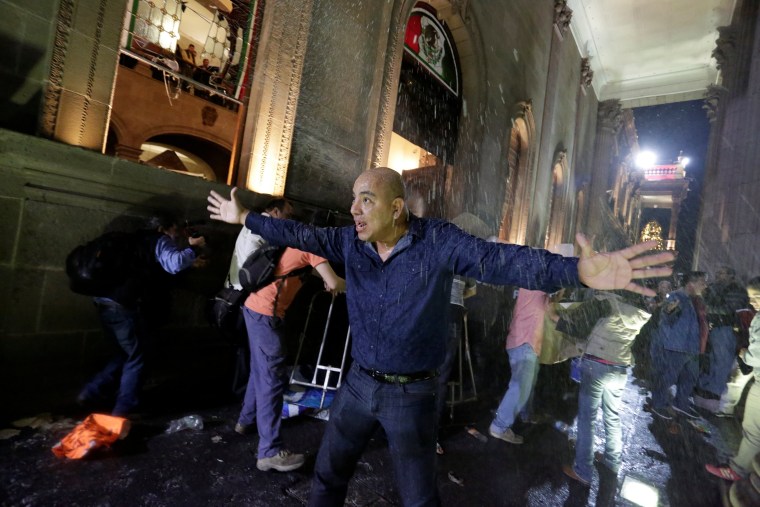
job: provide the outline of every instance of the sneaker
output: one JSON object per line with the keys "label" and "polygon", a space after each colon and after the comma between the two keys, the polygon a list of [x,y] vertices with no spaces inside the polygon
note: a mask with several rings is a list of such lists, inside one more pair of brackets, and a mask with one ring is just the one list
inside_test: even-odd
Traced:
{"label": "sneaker", "polygon": [[709,464],[705,464],[705,468],[707,472],[722,479],[730,481],[737,481],[743,478],[740,475],[728,466],[717,466]]}
{"label": "sneaker", "polygon": [[246,435],[250,434],[254,432],[256,428],[256,424],[251,424],[245,425],[237,422],[233,430],[237,433],[241,435]]}
{"label": "sneaker", "polygon": [[650,412],[657,417],[664,420],[670,420],[673,418],[670,411],[667,407],[661,408],[650,407]]}
{"label": "sneaker", "polygon": [[439,442],[436,442],[436,454],[439,455],[444,455],[445,453],[444,449],[443,448]]}
{"label": "sneaker", "polygon": [[578,476],[574,469],[571,465],[563,465],[562,469],[564,474],[568,477],[574,480],[587,487],[590,486],[590,482],[585,480]]}
{"label": "sneaker", "polygon": [[495,428],[492,425],[489,429],[489,434],[493,437],[514,444],[523,444],[523,439],[521,436],[517,435],[509,428],[502,432]]}
{"label": "sneaker", "polygon": [[286,472],[294,470],[300,467],[304,464],[305,459],[303,454],[295,454],[290,451],[282,448],[276,455],[269,457],[257,459],[257,468],[261,471],[267,471],[273,469],[282,472]]}
{"label": "sneaker", "polygon": [[700,414],[690,407],[684,408],[683,409],[676,406],[672,406],[672,409],[676,412],[680,413],[680,414],[692,419],[696,419],[700,418]]}

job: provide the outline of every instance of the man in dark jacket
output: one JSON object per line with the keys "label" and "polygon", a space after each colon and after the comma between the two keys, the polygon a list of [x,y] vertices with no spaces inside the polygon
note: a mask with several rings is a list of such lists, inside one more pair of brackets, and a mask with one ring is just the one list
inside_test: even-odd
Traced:
{"label": "man in dark jacket", "polygon": [[176,220],[168,215],[160,215],[149,220],[146,230],[136,233],[130,255],[130,271],[125,280],[102,296],[94,298],[106,338],[117,346],[117,351],[111,361],[88,382],[77,398],[78,403],[83,406],[99,407],[112,402],[115,393],[115,401],[111,413],[117,416],[127,416],[138,408],[140,391],[144,380],[144,368],[150,340],[151,329],[155,324],[157,314],[166,313],[168,293],[166,274],[172,275],[201,262],[193,248],[205,246],[205,238],[188,238],[189,247],[181,249],[176,243],[179,233]]}
{"label": "man in dark jacket", "polygon": [[[699,371],[699,354],[703,352],[702,337],[706,338],[707,326],[704,305],[700,297],[706,286],[706,273],[695,271],[686,275],[683,288],[668,294],[660,316],[658,327],[654,331],[651,338],[652,384],[652,395],[651,412],[656,416],[663,419],[672,419],[675,411],[694,419],[700,416],[690,407],[689,399],[696,384]],[[669,388],[674,384],[677,386],[676,396],[670,409]]]}

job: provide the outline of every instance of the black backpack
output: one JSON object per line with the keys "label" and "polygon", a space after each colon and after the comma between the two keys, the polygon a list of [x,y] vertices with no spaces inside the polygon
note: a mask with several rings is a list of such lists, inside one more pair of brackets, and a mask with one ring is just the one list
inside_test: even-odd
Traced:
{"label": "black backpack", "polygon": [[239,272],[239,280],[243,290],[251,293],[256,292],[275,281],[294,276],[299,276],[311,270],[311,266],[307,266],[279,276],[274,275],[275,270],[286,247],[275,246],[267,244],[264,244],[252,253],[245,261]]}
{"label": "black backpack", "polygon": [[77,293],[90,296],[107,296],[116,288],[125,283],[132,274],[133,262],[137,246],[137,239],[135,234],[120,232],[108,232],[82,245],[75,247],[68,255],[66,259],[66,272],[69,278],[70,289]]}

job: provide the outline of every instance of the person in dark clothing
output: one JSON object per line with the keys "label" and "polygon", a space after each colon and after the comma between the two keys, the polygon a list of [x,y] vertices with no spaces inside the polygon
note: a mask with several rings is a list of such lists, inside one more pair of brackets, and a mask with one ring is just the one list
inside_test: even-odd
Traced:
{"label": "person in dark clothing", "polygon": [[130,253],[131,263],[130,273],[123,282],[103,296],[94,298],[106,339],[117,345],[117,351],[109,363],[88,382],[78,396],[77,402],[84,407],[97,407],[113,403],[112,415],[126,416],[138,409],[140,393],[145,376],[145,366],[150,347],[151,333],[158,320],[164,318],[168,307],[168,277],[194,265],[201,266],[205,261],[198,257],[194,249],[205,245],[204,237],[188,238],[189,248],[180,248],[176,243],[179,233],[176,220],[167,214],[151,218],[146,229],[137,233]]}
{"label": "person in dark clothing", "polygon": [[[657,417],[668,420],[673,418],[674,411],[695,419],[698,415],[690,405],[689,400],[696,385],[699,368],[699,355],[704,352],[707,331],[704,304],[701,297],[706,285],[706,274],[697,271],[688,273],[684,280],[684,287],[667,295],[666,304],[662,307],[658,325],[652,334],[650,351],[652,366],[652,395],[651,412]],[[669,401],[669,387],[676,383],[676,394],[671,409]]]}
{"label": "person in dark clothing", "polygon": [[[749,306],[747,291],[743,285],[737,280],[735,270],[727,266],[722,266],[716,273],[716,280],[706,288],[704,295],[704,300],[707,307],[707,318],[709,326],[709,332],[706,355],[706,362],[699,376],[697,394],[702,399],[718,400],[725,389],[737,352],[737,337],[733,328],[738,328],[739,320],[736,312]],[[694,400],[700,405],[702,400]]]}

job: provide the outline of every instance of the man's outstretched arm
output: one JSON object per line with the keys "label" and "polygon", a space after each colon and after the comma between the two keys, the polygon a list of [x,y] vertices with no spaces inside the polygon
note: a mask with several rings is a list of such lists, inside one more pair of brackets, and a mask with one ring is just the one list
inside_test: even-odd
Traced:
{"label": "man's outstretched arm", "polygon": [[675,259],[673,252],[664,252],[638,257],[643,253],[653,249],[656,245],[656,241],[649,241],[631,246],[614,252],[600,253],[594,251],[589,240],[582,234],[578,233],[576,239],[581,249],[581,253],[577,268],[580,281],[589,287],[602,290],[623,289],[647,296],[655,296],[655,291],[634,282],[634,280],[656,277],[664,277],[672,275],[672,268],[664,265]]}
{"label": "man's outstretched arm", "polygon": [[210,191],[210,195],[207,199],[208,203],[207,209],[210,213],[210,218],[216,220],[223,221],[228,223],[244,225],[249,212],[249,210],[243,207],[237,197],[237,186],[230,191],[230,199],[225,198],[213,190]]}

